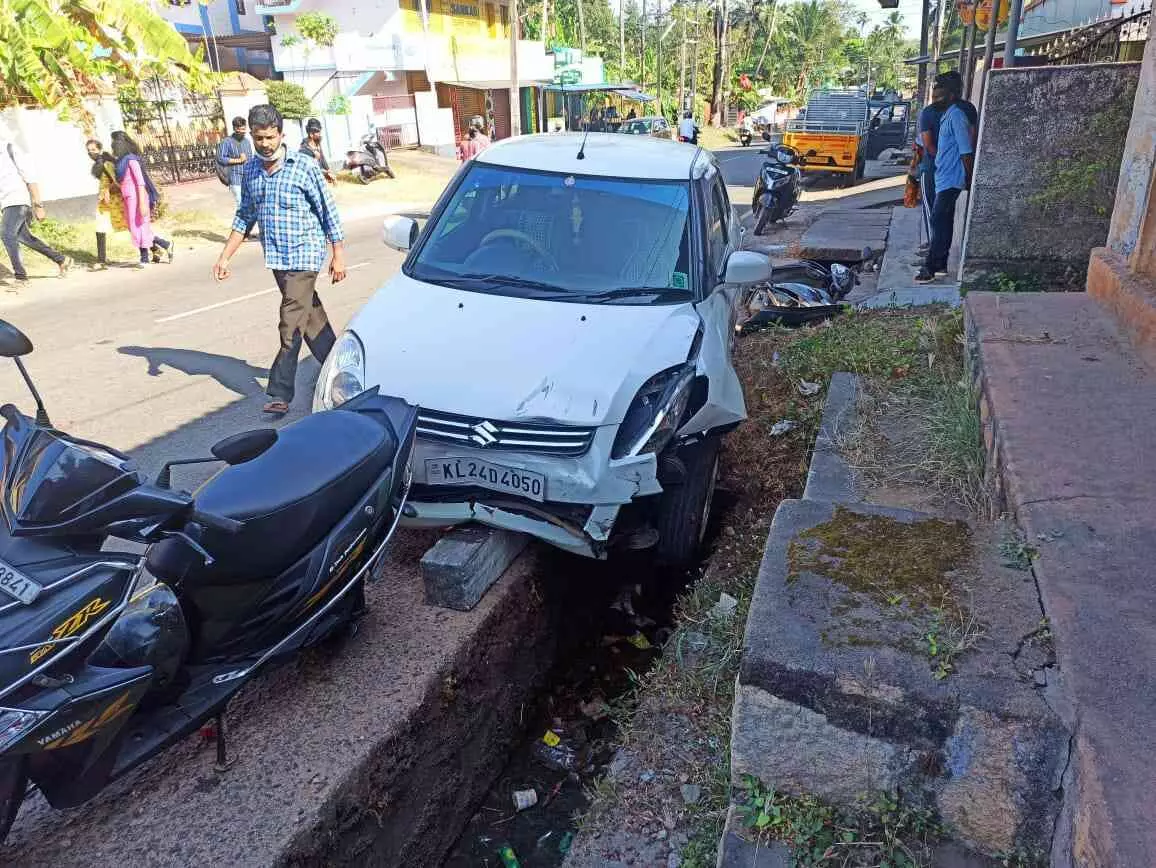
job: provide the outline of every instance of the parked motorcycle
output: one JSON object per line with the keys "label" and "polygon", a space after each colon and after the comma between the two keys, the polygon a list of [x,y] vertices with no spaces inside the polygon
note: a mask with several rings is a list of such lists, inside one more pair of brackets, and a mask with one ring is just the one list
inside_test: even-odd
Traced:
{"label": "parked motorcycle", "polygon": [[[279,429],[251,430],[214,445],[211,457],[171,461],[148,483],[125,454],[55,430],[22,361],[33,345],[18,329],[0,320],[0,356],[13,359],[37,403],[35,419],[7,404],[1,407],[3,460],[0,487],[0,842],[5,839],[31,781],[54,808],[71,808],[89,800],[106,785],[217,717],[217,766],[229,764],[221,718],[227,702],[265,666],[344,630],[364,612],[364,583],[371,578],[400,517],[409,489],[409,463],[416,427],[416,408],[371,389],[334,410],[316,414]],[[172,488],[172,467],[216,460],[228,465],[192,495]],[[103,549],[110,538],[147,544],[143,555]]]}
{"label": "parked motorcycle", "polygon": [[378,138],[376,128],[372,128],[360,139],[360,150],[351,150],[347,152],[347,158],[345,168],[354,172],[355,176],[361,183],[366,184],[382,175],[393,180],[396,176],[389,163],[387,153]]}
{"label": "parked motorcycle", "polygon": [[741,125],[738,130],[738,134],[741,146],[746,147],[751,144],[753,137],[751,129]]}
{"label": "parked motorcycle", "polygon": [[754,235],[762,235],[772,223],[786,218],[797,206],[802,187],[801,170],[797,167],[798,153],[792,148],[782,144],[758,152],[767,157],[760,170],[755,186],[752,203],[755,220]]}

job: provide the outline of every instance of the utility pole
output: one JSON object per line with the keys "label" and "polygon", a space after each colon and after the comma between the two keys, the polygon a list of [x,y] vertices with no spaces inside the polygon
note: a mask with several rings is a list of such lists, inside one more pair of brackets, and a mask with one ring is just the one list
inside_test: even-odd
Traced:
{"label": "utility pole", "polygon": [[586,39],[586,29],[585,24],[583,0],[577,0],[577,7],[580,31],[580,46],[585,59],[587,46]]}
{"label": "utility pole", "polygon": [[646,17],[646,0],[641,0],[640,55],[640,85],[645,90],[646,78],[645,59],[647,18]]}
{"label": "utility pole", "polygon": [[998,25],[998,18],[999,4],[998,0],[992,0],[992,5],[986,38],[984,62],[978,97],[978,105],[982,108],[989,73],[993,63],[995,39]]}
{"label": "utility pole", "polygon": [[1023,11],[1023,0],[1011,0],[1011,8],[1008,21],[1008,29],[1005,41],[1003,67],[1010,68],[1014,67],[1020,21]]}
{"label": "utility pole", "polygon": [[548,26],[549,16],[549,0],[543,0],[541,26],[542,40],[546,48],[549,48]]}
{"label": "utility pole", "polygon": [[620,52],[620,81],[626,81],[625,52],[625,0],[620,0],[619,5],[619,30]]}
{"label": "utility pole", "polygon": [[926,105],[928,101],[927,95],[928,65],[926,60],[929,50],[930,6],[931,0],[922,0],[921,6],[920,53],[920,60],[918,76],[918,102],[922,105]]}
{"label": "utility pole", "polygon": [[678,97],[678,109],[676,114],[680,119],[686,103],[686,71],[687,49],[686,14],[686,8],[683,4],[680,9],[681,25],[680,56],[680,63]]}
{"label": "utility pole", "polygon": [[520,90],[518,72],[518,39],[519,33],[518,0],[509,0],[510,44],[510,85],[509,89],[511,132],[511,136],[519,136],[521,132],[521,117]]}
{"label": "utility pole", "polygon": [[665,116],[662,105],[663,90],[662,87],[662,75],[663,71],[662,58],[662,44],[663,36],[662,13],[662,0],[657,0],[656,23],[656,31],[657,35],[656,44],[656,90],[658,109],[658,115]]}
{"label": "utility pole", "polygon": [[964,37],[964,52],[961,67],[964,79],[965,91],[965,97],[970,99],[974,77],[977,28],[973,12],[972,19],[966,30]]}
{"label": "utility pole", "polygon": [[695,18],[695,28],[694,49],[692,61],[691,80],[691,90],[690,109],[693,113],[695,107],[694,103],[697,98],[697,78],[699,63],[699,48],[701,41],[701,23],[699,11],[699,0],[695,0],[694,6]]}

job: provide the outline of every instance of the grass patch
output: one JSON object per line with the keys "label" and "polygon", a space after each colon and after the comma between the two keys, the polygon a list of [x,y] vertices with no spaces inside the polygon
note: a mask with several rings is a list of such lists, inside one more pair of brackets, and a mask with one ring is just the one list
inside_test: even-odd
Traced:
{"label": "grass patch", "polygon": [[907,805],[896,795],[880,794],[868,801],[857,811],[840,810],[811,797],[792,797],[768,789],[749,776],[745,782],[745,796],[739,810],[748,833],[763,841],[783,841],[791,846],[795,865],[803,866],[831,865],[840,867],[905,868],[927,863],[931,856],[931,847],[940,837],[941,829],[933,810]]}
{"label": "grass patch", "polygon": [[[700,785],[702,795],[694,804],[684,805],[676,784],[639,784],[637,775],[602,781],[590,792],[592,803],[582,823],[587,844],[597,849],[592,832],[643,828],[668,815],[689,839],[680,853],[685,868],[712,868],[731,795],[729,752],[735,681],[740,661],[747,614],[774,511],[783,499],[801,495],[809,463],[809,454],[820,421],[824,392],[808,397],[799,392],[800,380],[827,384],[833,371],[847,371],[931,402],[939,388],[962,377],[961,317],[941,308],[932,312],[880,311],[850,315],[820,326],[798,330],[774,328],[742,337],[736,352],[736,367],[743,382],[749,419],[726,439],[719,485],[735,497],[702,576],[676,603],[673,631],[653,669],[641,676],[632,700],[616,713],[621,748],[639,768],[668,770],[673,780]],[[930,612],[943,611],[935,635],[946,653],[952,646],[953,610],[928,597]],[[734,618],[720,619],[711,612],[723,592],[739,600]],[[947,422],[957,410],[942,409],[945,451],[959,426]],[[771,436],[773,424],[786,418],[801,424],[782,436]]]}

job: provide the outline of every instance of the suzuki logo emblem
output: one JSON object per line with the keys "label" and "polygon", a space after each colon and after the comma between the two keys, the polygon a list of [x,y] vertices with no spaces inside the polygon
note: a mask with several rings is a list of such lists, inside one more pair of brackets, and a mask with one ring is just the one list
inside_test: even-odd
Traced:
{"label": "suzuki logo emblem", "polygon": [[471,441],[477,445],[484,448],[498,442],[498,438],[495,436],[498,430],[490,421],[483,421],[472,426],[473,433],[470,437]]}

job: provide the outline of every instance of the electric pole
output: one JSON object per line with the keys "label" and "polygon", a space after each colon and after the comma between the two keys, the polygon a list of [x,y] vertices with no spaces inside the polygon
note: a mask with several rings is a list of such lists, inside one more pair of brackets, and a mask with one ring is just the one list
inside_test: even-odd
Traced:
{"label": "electric pole", "polygon": [[680,62],[677,117],[680,117],[685,108],[686,102],[686,71],[687,49],[686,16],[686,10],[684,5],[680,7],[681,29],[680,52]]}
{"label": "electric pole", "polygon": [[658,116],[665,116],[662,105],[663,88],[662,83],[662,75],[663,71],[662,60],[662,47],[663,35],[662,12],[662,0],[657,0],[656,21],[656,31],[657,35],[656,44],[656,88],[658,111]]}
{"label": "electric pole", "polygon": [[643,90],[646,84],[645,68],[646,32],[647,23],[646,12],[646,0],[641,0],[640,45],[640,84]]}
{"label": "electric pole", "polygon": [[577,0],[577,7],[580,31],[580,46],[585,59],[587,46],[586,39],[586,29],[585,24],[583,0]]}
{"label": "electric pole", "polygon": [[619,5],[619,29],[620,51],[620,72],[619,77],[620,81],[626,81],[625,52],[625,0],[620,0]]}
{"label": "electric pole", "polygon": [[542,41],[548,50],[549,45],[548,31],[549,9],[549,0],[543,0],[542,10],[541,29]]}
{"label": "electric pole", "polygon": [[521,134],[520,101],[520,90],[518,74],[518,39],[519,33],[518,0],[509,0],[510,46],[510,85],[509,89],[511,136],[517,136]]}

